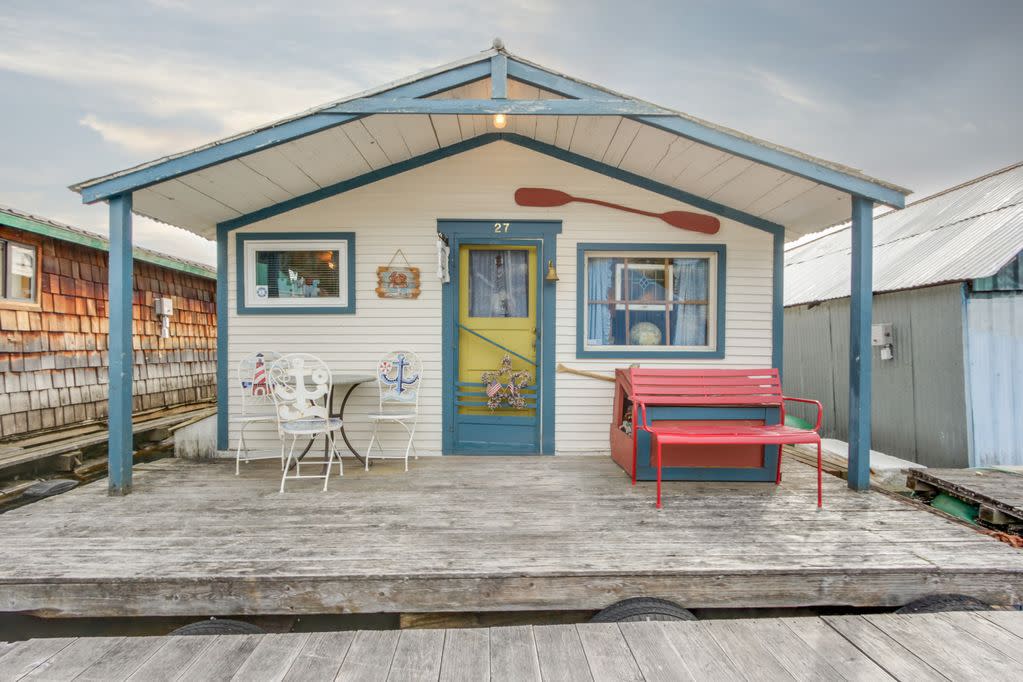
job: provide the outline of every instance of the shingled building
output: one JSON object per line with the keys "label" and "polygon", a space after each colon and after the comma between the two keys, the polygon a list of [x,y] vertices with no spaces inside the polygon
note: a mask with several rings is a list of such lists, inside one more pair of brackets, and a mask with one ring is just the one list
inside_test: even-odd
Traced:
{"label": "shingled building", "polygon": [[[108,337],[108,241],[100,236],[46,219],[0,206],[0,435],[0,439],[106,418],[108,405],[107,349]],[[134,359],[134,412],[215,399],[216,339],[215,271],[210,267],[136,247],[134,271],[133,332]],[[155,309],[155,299],[170,299],[166,338],[161,337],[161,320]]]}

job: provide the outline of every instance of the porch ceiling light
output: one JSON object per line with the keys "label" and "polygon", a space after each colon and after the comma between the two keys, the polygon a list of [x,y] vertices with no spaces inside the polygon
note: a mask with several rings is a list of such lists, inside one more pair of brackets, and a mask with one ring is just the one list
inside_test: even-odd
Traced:
{"label": "porch ceiling light", "polygon": [[498,113],[494,115],[493,120],[494,127],[498,129],[504,129],[507,124],[507,116],[503,113]]}

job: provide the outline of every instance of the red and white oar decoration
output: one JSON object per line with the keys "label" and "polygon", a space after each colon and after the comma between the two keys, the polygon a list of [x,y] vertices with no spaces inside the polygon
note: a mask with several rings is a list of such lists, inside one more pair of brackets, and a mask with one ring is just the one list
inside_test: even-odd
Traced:
{"label": "red and white oar decoration", "polygon": [[590,198],[575,197],[559,190],[544,188],[519,188],[514,195],[516,203],[521,206],[536,207],[557,207],[573,202],[588,203],[660,219],[674,227],[706,234],[716,234],[720,227],[720,222],[716,217],[698,213],[678,210],[659,213],[650,212]]}

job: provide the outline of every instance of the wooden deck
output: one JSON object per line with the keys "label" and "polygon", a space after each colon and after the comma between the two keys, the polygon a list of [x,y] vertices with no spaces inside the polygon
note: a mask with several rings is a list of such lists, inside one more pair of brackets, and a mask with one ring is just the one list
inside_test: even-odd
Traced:
{"label": "wooden deck", "polygon": [[666,483],[664,510],[655,511],[653,483],[631,486],[626,475],[606,457],[452,457],[419,459],[406,474],[396,462],[376,464],[369,473],[351,464],[324,494],[315,481],[291,482],[288,493],[278,494],[278,462],[252,462],[236,478],[233,462],[195,463],[169,459],[136,467],[136,493],[123,498],[108,497],[104,480],[0,515],[0,611],[56,616],[151,616],[373,612],[399,613],[595,609],[632,596],[663,596],[690,607],[789,607],[813,605],[896,606],[930,593],[964,593],[1001,605],[1023,601],[1023,551],[879,493],[854,493],[840,479],[825,477],[824,510],[816,511],[814,470],[796,462],[786,465],[784,484]]}
{"label": "wooden deck", "polygon": [[611,682],[632,681],[775,680],[1019,680],[1023,674],[1023,612],[977,612],[905,616],[881,615],[723,621],[657,622],[519,627],[466,630],[395,630],[225,636],[47,639],[0,645],[0,680],[19,680],[210,680],[418,680],[451,681],[510,680],[517,682],[540,680]]}
{"label": "wooden deck", "polygon": [[910,471],[908,479],[909,485],[919,492],[934,494],[941,492],[949,493],[968,502],[978,505],[981,519],[999,525],[1023,526],[1023,471],[1016,473],[991,469],[923,469]]}

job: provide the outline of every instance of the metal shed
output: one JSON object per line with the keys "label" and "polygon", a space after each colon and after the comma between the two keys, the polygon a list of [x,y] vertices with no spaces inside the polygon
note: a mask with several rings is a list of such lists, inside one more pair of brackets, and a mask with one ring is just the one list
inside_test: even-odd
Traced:
{"label": "metal shed", "polygon": [[[1020,253],[1023,249],[1023,163],[1019,163],[946,190],[875,219],[873,301],[876,325],[890,325],[892,339],[878,338],[873,348],[873,449],[931,466],[980,466],[1023,463],[1023,390],[1019,389],[1023,365],[1023,282]],[[845,378],[834,362],[845,352],[849,298],[849,227],[844,225],[817,238],[788,248],[785,263],[786,389],[818,397],[828,406],[824,430],[834,438],[848,437],[842,420]]]}

